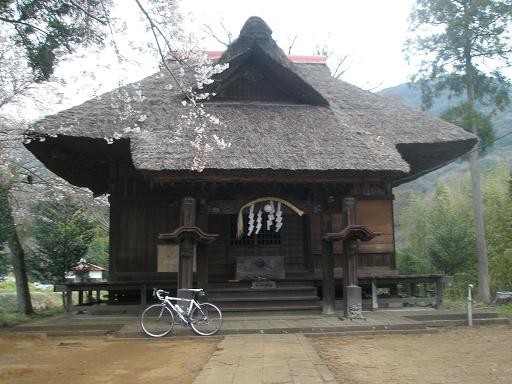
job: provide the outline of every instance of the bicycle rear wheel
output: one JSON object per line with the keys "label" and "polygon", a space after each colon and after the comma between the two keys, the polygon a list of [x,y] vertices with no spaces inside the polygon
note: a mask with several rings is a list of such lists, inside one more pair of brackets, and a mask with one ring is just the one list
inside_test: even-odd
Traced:
{"label": "bicycle rear wheel", "polygon": [[140,323],[143,330],[147,335],[154,337],[162,337],[166,335],[172,331],[174,323],[174,316],[171,310],[167,306],[160,304],[154,304],[145,309],[142,313]]}
{"label": "bicycle rear wheel", "polygon": [[205,336],[209,336],[215,334],[220,330],[223,321],[222,314],[219,308],[212,304],[208,303],[203,303],[193,309],[190,316],[190,324],[192,328],[197,334]]}

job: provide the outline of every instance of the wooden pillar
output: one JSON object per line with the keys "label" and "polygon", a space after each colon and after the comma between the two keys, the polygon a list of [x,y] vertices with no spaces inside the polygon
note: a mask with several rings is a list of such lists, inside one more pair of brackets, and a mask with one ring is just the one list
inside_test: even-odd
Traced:
{"label": "wooden pillar", "polygon": [[378,309],[378,288],[376,279],[372,279],[371,283],[372,299],[372,311]]}
{"label": "wooden pillar", "polygon": [[[357,259],[358,251],[357,240],[351,239],[343,242],[343,274],[344,286],[357,285]],[[343,221],[343,226],[354,225],[356,224],[355,198],[348,197],[343,199],[342,215]]]}
{"label": "wooden pillar", "polygon": [[93,302],[92,296],[93,298],[92,291],[93,290],[88,290],[87,293],[87,303],[89,304]]}
{"label": "wooden pillar", "polygon": [[416,283],[410,283],[410,296],[413,297],[417,297],[417,287]]}
{"label": "wooden pillar", "polygon": [[144,283],[141,287],[140,292],[140,303],[145,306],[147,303],[147,287]]}
{"label": "wooden pillar", "polygon": [[69,315],[71,314],[73,305],[72,292],[70,288],[67,288],[66,292],[65,293],[64,303],[65,309],[66,314]]}
{"label": "wooden pillar", "polygon": [[83,305],[83,291],[81,290],[79,291],[78,292],[78,305]]}
{"label": "wooden pillar", "polygon": [[443,302],[443,287],[442,278],[440,277],[439,276],[436,280],[436,308],[438,309],[442,306]]}
{"label": "wooden pillar", "polygon": [[[208,287],[208,244],[198,244],[197,247],[197,259],[196,259],[198,287],[206,290]],[[208,231],[208,207],[207,200],[203,198],[200,200],[199,209],[198,222],[198,226],[204,231]]]}
{"label": "wooden pillar", "polygon": [[[358,245],[358,240],[354,238],[349,238],[343,241],[343,263],[344,309],[344,316],[347,318],[362,318],[362,289],[358,286],[357,271]],[[356,225],[356,200],[352,197],[345,197],[342,202],[342,214],[344,226]]]}
{"label": "wooden pillar", "polygon": [[[179,267],[178,278],[178,289],[183,288],[193,288],[193,263],[196,250],[196,243],[193,239],[186,237],[180,243]],[[186,197],[181,199],[180,220],[180,226],[194,226],[196,223],[196,199],[192,197]]]}
{"label": "wooden pillar", "polygon": [[304,266],[307,271],[313,274],[315,269],[314,264],[314,260],[312,252],[311,235],[311,218],[309,214],[303,215],[304,230],[303,234],[304,238]]}
{"label": "wooden pillar", "polygon": [[[323,315],[331,315],[335,313],[335,288],[334,265],[333,247],[332,242],[322,238],[321,246],[322,252],[322,275],[323,309]],[[332,226],[331,214],[326,203],[323,205],[321,217],[321,230],[322,236],[331,232]]]}
{"label": "wooden pillar", "polygon": [[96,290],[96,304],[100,304],[101,301],[100,290]]}

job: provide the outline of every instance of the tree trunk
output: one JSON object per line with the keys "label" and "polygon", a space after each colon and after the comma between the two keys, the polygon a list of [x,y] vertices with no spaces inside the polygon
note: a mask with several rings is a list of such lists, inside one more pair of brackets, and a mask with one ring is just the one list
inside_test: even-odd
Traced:
{"label": "tree trunk", "polygon": [[[472,185],[473,205],[475,228],[477,250],[477,254],[479,277],[477,300],[486,303],[491,301],[490,296],[487,248],[485,234],[485,225],[481,202],[480,172],[478,155],[478,147],[476,146],[470,153],[470,169]],[[468,50],[466,54],[467,94],[467,101],[471,108],[471,130],[473,134],[477,135],[477,129],[474,110],[475,100],[475,79],[473,75],[473,68]]]}
{"label": "tree trunk", "polygon": [[11,260],[16,281],[16,289],[18,309],[21,314],[30,315],[34,313],[29,290],[27,272],[25,262],[25,253],[20,240],[16,227],[11,205],[9,203],[6,195],[6,201],[8,205],[8,213],[7,218],[9,221],[10,230],[9,231],[8,245],[10,250]]}
{"label": "tree trunk", "polygon": [[481,197],[478,152],[479,151],[475,150],[470,152],[470,168],[472,185],[473,205],[475,224],[475,229],[477,250],[477,254],[479,277],[477,300],[488,304],[491,300],[489,284],[488,261],[488,257],[485,233],[485,226],[481,203]]}

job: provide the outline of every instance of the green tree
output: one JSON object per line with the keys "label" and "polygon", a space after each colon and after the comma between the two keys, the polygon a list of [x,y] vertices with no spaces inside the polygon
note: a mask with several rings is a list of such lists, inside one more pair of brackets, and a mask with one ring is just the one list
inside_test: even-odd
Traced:
{"label": "green tree", "polygon": [[448,190],[445,186],[441,185],[435,193],[429,215],[429,231],[426,241],[426,250],[429,258],[434,268],[438,271],[452,276],[469,268],[474,261],[475,250],[474,241],[474,237],[472,233],[470,223],[472,219],[468,216],[464,201],[457,196],[453,199],[449,194]]}
{"label": "green tree", "polygon": [[16,162],[12,160],[21,143],[21,125],[12,114],[13,106],[24,106],[28,100],[28,107],[38,106],[38,100],[31,93],[35,84],[49,79],[60,59],[77,48],[92,44],[100,44],[105,36],[103,19],[108,17],[111,4],[109,0],[102,1],[82,0],[0,0],[0,180],[0,199],[3,203],[3,216],[6,229],[3,233],[7,240],[11,263],[15,277],[19,312],[28,315],[33,313],[29,290],[25,259],[25,250],[22,244],[15,220],[15,207],[11,205],[14,193],[22,178],[16,168],[13,173],[10,165]]}
{"label": "green tree", "polygon": [[95,237],[96,226],[94,222],[86,216],[82,209],[69,198],[65,198],[61,201],[40,202],[34,206],[35,217],[33,232],[35,243],[35,248],[32,265],[42,279],[49,282],[62,282],[66,274],[79,260],[85,256]]}
{"label": "green tree", "polygon": [[33,72],[35,81],[48,80],[53,73],[57,60],[65,53],[72,53],[79,47],[91,44],[100,45],[105,37],[106,29],[100,27],[107,24],[111,2],[106,0],[0,0],[0,24],[12,26],[12,35],[16,43],[23,48],[28,63]]}
{"label": "green tree", "polygon": [[94,230],[94,238],[93,242],[89,246],[86,256],[87,261],[100,266],[104,267],[108,267],[109,255],[109,234],[107,230],[97,225]]}
{"label": "green tree", "polygon": [[[454,96],[465,95],[465,103],[451,111],[452,120],[471,132],[479,134],[478,125],[485,116],[477,112],[477,103],[492,106],[492,110],[502,110],[510,101],[508,95],[509,81],[499,70],[501,64],[509,65],[510,49],[510,26],[512,19],[512,0],[417,0],[410,16],[412,29],[416,37],[407,41],[407,49],[410,54],[420,55],[423,59],[420,65],[419,72],[414,78],[421,85],[423,106],[427,108],[431,107],[433,99],[445,90]],[[485,236],[484,221],[481,204],[480,179],[477,150],[470,151],[470,166],[472,181],[473,206],[479,270],[478,298],[485,302],[490,302],[487,247]]]}
{"label": "green tree", "polygon": [[484,202],[484,207],[487,219],[486,224],[487,239],[489,244],[489,266],[490,282],[492,290],[509,290],[512,286],[512,196],[509,188],[510,180],[509,170],[507,164],[503,164],[492,167],[485,175],[485,186],[483,190]]}
{"label": "green tree", "polygon": [[[427,242],[430,225],[429,227],[430,206],[421,193],[410,193],[405,196],[401,193],[398,193],[398,199],[395,201],[397,214],[396,220],[397,230],[397,266],[400,274],[425,274],[433,272],[432,264],[427,252]],[[405,206],[398,206],[401,201],[405,202]]]}
{"label": "green tree", "polygon": [[18,234],[15,223],[12,208],[9,199],[9,187],[0,178],[0,244],[7,242],[11,255],[10,259],[12,267],[15,272],[18,308],[20,313],[29,315],[34,312],[30,296],[28,285],[28,280],[25,262],[25,252]]}

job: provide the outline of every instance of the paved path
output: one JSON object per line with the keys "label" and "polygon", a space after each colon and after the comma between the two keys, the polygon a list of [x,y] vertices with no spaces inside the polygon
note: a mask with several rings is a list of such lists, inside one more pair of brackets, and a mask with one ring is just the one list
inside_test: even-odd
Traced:
{"label": "paved path", "polygon": [[335,379],[327,367],[322,361],[305,336],[300,334],[276,335],[252,334],[250,335],[234,335],[226,336],[194,382],[198,384],[221,384],[272,384],[291,383],[296,384],[325,383],[336,384]]}

